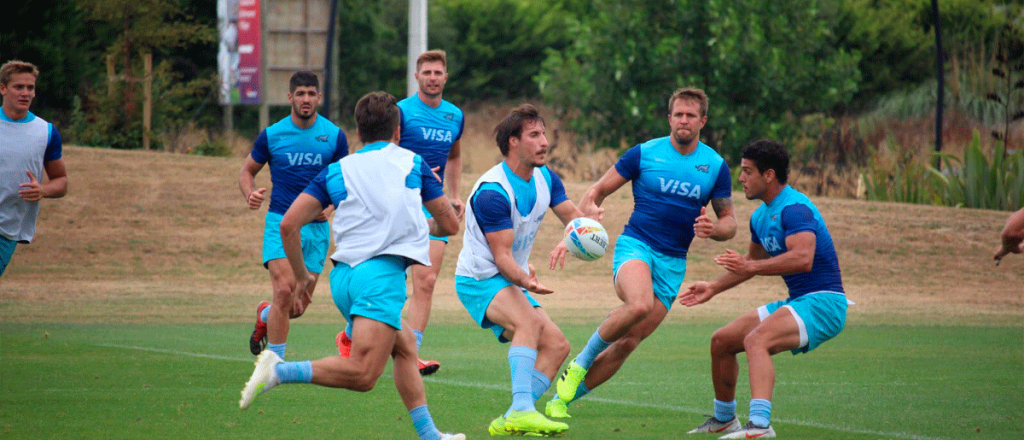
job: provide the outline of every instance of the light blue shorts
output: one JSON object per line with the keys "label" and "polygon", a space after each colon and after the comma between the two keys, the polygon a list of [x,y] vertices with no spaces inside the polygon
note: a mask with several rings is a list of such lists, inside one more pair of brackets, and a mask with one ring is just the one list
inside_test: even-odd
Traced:
{"label": "light blue shorts", "polygon": [[17,244],[16,241],[8,239],[5,237],[0,236],[0,276],[2,276],[11,260]]}
{"label": "light blue shorts", "polygon": [[[474,321],[485,329],[491,329],[501,343],[510,342],[501,336],[505,328],[487,319],[486,314],[487,309],[499,291],[514,284],[499,274],[484,280],[477,280],[471,277],[456,276],[456,292],[460,300]],[[540,307],[539,303],[527,291],[515,286],[520,289],[533,307]]]}
{"label": "light blue shorts", "polygon": [[788,299],[767,304],[757,309],[761,322],[782,307],[788,308],[799,326],[800,338],[800,346],[790,351],[795,355],[808,352],[816,348],[821,344],[837,336],[844,329],[847,313],[847,299],[845,295],[839,293],[823,291],[805,294],[794,299]]}
{"label": "light blue shorts", "polygon": [[[313,222],[305,225],[300,229],[304,260],[307,268],[311,273],[320,274],[323,270],[329,247],[330,237],[330,222]],[[287,258],[282,243],[280,229],[280,221],[284,217],[280,214],[267,212],[265,219],[262,254],[264,268],[270,260]]]}
{"label": "light blue shorts", "polygon": [[[441,241],[447,244],[449,241],[449,237],[447,236],[441,237],[427,234],[430,240],[434,240]],[[430,212],[429,212],[424,206],[422,210],[426,217],[428,219],[432,218],[432,216]]]}
{"label": "light blue shorts", "polygon": [[655,250],[640,240],[624,235],[619,235],[616,241],[613,262],[613,280],[621,266],[630,260],[640,260],[647,264],[651,273],[653,290],[656,297],[665,305],[666,309],[670,310],[677,296],[685,276],[687,262],[685,258],[671,257]]}
{"label": "light blue shorts", "polygon": [[359,316],[384,323],[401,331],[401,314],[407,297],[405,271],[408,259],[392,255],[381,255],[365,261],[353,267],[339,261],[330,272],[330,278],[332,297],[337,308],[348,322],[352,322],[352,316]]}

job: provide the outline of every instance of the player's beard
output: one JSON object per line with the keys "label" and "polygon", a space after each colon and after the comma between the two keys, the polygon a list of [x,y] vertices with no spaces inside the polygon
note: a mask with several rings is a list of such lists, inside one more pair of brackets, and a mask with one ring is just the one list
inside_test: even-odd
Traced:
{"label": "player's beard", "polygon": [[307,120],[311,119],[316,112],[316,108],[311,106],[308,114],[303,114],[301,106],[293,105],[293,112],[295,116],[303,120]]}
{"label": "player's beard", "polygon": [[690,131],[688,135],[680,135],[678,131],[673,131],[673,138],[679,145],[684,146],[690,145],[698,136],[698,132],[694,131]]}

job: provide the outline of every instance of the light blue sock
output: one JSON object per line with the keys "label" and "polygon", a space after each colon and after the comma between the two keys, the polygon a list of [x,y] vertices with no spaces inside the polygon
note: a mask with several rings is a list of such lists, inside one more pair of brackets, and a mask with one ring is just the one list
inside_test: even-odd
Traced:
{"label": "light blue sock", "polygon": [[551,387],[551,380],[543,373],[536,369],[534,369],[532,373],[532,396],[535,402]]}
{"label": "light blue sock", "polygon": [[584,381],[581,381],[576,391],[575,396],[570,402],[577,400],[590,393],[592,391],[584,385]]}
{"label": "light blue sock", "polygon": [[267,323],[269,310],[273,306],[271,305],[266,306],[261,312],[259,319],[264,323]]}
{"label": "light blue sock", "polygon": [[610,343],[603,340],[600,336],[598,331],[595,331],[588,341],[586,345],[583,349],[577,356],[574,361],[584,368],[588,369],[592,366],[594,359],[610,345]]}
{"label": "light blue sock", "polygon": [[714,417],[721,422],[728,422],[735,418],[735,411],[737,404],[735,399],[730,402],[724,402],[714,398]]}
{"label": "light blue sock", "polygon": [[423,332],[415,330],[413,330],[413,332],[416,338],[417,350],[418,351],[419,351],[422,344],[423,336],[424,336]]}
{"label": "light blue sock", "polygon": [[299,362],[283,362],[276,365],[276,372],[279,378],[282,383],[310,383],[312,378],[312,367],[310,361],[303,361]]}
{"label": "light blue sock", "polygon": [[414,427],[421,440],[439,440],[439,431],[436,427],[429,411],[426,405],[421,405],[409,411]]}
{"label": "light blue sock", "polygon": [[749,421],[759,427],[768,427],[770,424],[770,418],[772,406],[771,401],[763,399],[752,399],[750,402],[750,416]]}
{"label": "light blue sock", "polygon": [[352,339],[353,335],[353,329],[352,324],[353,323],[349,322],[346,327],[345,330],[346,335],[351,339]]}
{"label": "light blue sock", "polygon": [[506,414],[507,417],[512,410],[523,411],[535,409],[532,387],[532,376],[531,372],[535,369],[537,350],[523,346],[514,345],[510,347],[508,354],[511,375],[513,399],[512,404]]}
{"label": "light blue sock", "polygon": [[266,348],[271,351],[277,354],[281,359],[285,359],[286,343],[277,344],[269,343]]}

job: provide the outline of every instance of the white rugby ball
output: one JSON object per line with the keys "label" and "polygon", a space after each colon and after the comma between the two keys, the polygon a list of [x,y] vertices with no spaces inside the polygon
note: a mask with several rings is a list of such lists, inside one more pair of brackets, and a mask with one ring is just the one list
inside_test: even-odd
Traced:
{"label": "white rugby ball", "polygon": [[579,217],[569,222],[565,229],[563,240],[570,253],[575,257],[581,260],[588,261],[592,261],[597,259],[604,255],[608,246],[608,237],[606,229],[597,221],[587,217]]}

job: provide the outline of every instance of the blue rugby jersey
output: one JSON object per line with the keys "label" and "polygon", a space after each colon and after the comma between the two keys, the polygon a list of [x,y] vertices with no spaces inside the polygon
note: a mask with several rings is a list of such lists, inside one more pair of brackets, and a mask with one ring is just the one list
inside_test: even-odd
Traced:
{"label": "blue rugby jersey", "polygon": [[663,254],[684,259],[695,235],[693,227],[702,207],[706,206],[712,198],[731,198],[731,175],[727,164],[719,154],[700,141],[694,152],[683,156],[672,145],[668,136],[651,140],[633,147],[624,154],[615,165],[616,170],[624,179],[633,181],[634,210],[625,226],[623,234],[640,240]]}
{"label": "blue rugby jersey", "polygon": [[[471,196],[477,223],[485,234],[492,232],[513,228],[511,217],[512,211],[510,200],[504,189],[500,184],[491,182],[482,184],[475,194]],[[516,195],[516,209],[521,216],[527,216],[533,209],[537,199],[536,184],[524,180],[510,170],[505,162],[502,162],[504,172]],[[558,176],[544,165],[540,169],[551,191],[549,208],[555,207],[568,199],[562,182]]]}
{"label": "blue rugby jersey", "polygon": [[255,141],[251,154],[254,161],[263,164],[269,164],[272,186],[269,211],[284,215],[294,200],[319,173],[329,164],[337,161],[348,154],[348,142],[344,131],[318,113],[313,125],[303,130],[292,122],[290,115],[262,131]]}
{"label": "blue rugby jersey", "polygon": [[831,236],[824,221],[815,205],[805,195],[787,185],[769,204],[763,203],[752,214],[750,222],[751,238],[753,242],[759,244],[773,257],[788,251],[784,240],[790,235],[805,231],[813,232],[817,238],[812,271],[782,276],[789,290],[790,298],[796,298],[808,293],[823,291],[844,293],[838,259]]}
{"label": "blue rugby jersey", "polygon": [[447,159],[452,145],[462,137],[464,126],[464,116],[462,111],[456,106],[443,99],[437,108],[427,106],[419,97],[417,93],[398,102],[402,117],[400,146],[416,153],[423,157],[431,168],[441,167],[436,173],[444,180]]}

